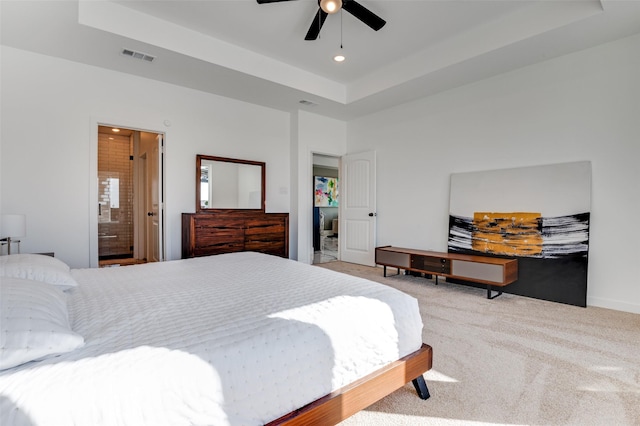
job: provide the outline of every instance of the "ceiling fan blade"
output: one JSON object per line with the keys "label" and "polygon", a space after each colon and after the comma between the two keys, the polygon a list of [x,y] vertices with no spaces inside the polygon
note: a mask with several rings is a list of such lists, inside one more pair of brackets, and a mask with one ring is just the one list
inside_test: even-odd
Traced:
{"label": "ceiling fan blade", "polygon": [[325,21],[328,15],[327,13],[322,10],[323,9],[318,8],[318,11],[314,17],[314,18],[305,37],[305,40],[316,40]]}
{"label": "ceiling fan blade", "polygon": [[259,4],[262,4],[278,2],[289,1],[293,1],[291,0],[257,0],[258,5]]}
{"label": "ceiling fan blade", "polygon": [[343,0],[342,8],[351,14],[376,31],[380,30],[387,22],[372,12],[368,9],[358,3],[354,0]]}

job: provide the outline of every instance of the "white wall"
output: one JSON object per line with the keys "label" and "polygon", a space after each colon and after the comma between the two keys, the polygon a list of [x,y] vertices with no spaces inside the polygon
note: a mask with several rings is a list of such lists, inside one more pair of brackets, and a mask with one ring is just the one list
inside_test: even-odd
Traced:
{"label": "white wall", "polygon": [[2,213],[27,213],[28,235],[21,246],[23,252],[53,251],[73,267],[89,266],[90,170],[92,162],[91,137],[95,121],[132,126],[167,134],[166,184],[168,258],[180,257],[180,213],[195,211],[194,166],[197,153],[258,160],[267,162],[267,211],[291,213],[291,256],[310,263],[311,250],[312,153],[335,155],[372,149],[378,150],[378,243],[446,250],[450,173],[586,160],[593,162],[592,217],[588,304],[640,312],[639,255],[640,228],[628,224],[640,209],[639,190],[640,118],[640,36],[633,37],[556,59],[346,123],[302,111],[294,115],[180,87],[1,46],[0,204]]}
{"label": "white wall", "polygon": [[346,123],[341,121],[302,111],[298,111],[298,180],[299,184],[297,201],[298,221],[297,247],[298,251],[297,260],[306,263],[311,263],[313,254],[313,241],[312,237],[313,223],[313,153],[334,156],[343,156],[346,152]]}
{"label": "white wall", "polygon": [[21,252],[55,251],[57,257],[74,267],[89,267],[89,248],[91,185],[90,170],[95,159],[91,148],[93,125],[97,121],[166,133],[166,202],[167,258],[179,259],[181,239],[180,214],[195,211],[195,157],[198,153],[266,162],[267,196],[267,212],[288,212],[290,207],[289,191],[290,177],[290,114],[168,84],[2,46],[1,52],[1,83],[2,91],[0,196],[3,213],[26,213],[28,236],[22,240]]}
{"label": "white wall", "polygon": [[640,89],[640,35],[552,60],[449,91],[354,121],[348,124],[348,152],[375,149],[377,153],[378,226],[377,244],[443,250],[447,248],[449,181],[451,173],[587,160],[592,162],[592,195],[588,290],[588,304],[640,313],[640,229],[635,220],[640,210]]}

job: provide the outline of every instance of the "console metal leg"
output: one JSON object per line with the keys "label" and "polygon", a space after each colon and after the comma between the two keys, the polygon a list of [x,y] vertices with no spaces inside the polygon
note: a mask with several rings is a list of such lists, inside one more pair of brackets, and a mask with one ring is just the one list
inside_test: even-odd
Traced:
{"label": "console metal leg", "polygon": [[412,381],[412,382],[414,386],[419,397],[424,400],[428,399],[430,396],[426,383],[423,376],[421,375]]}
{"label": "console metal leg", "polygon": [[[387,266],[385,265],[383,265],[383,271],[384,271],[383,273],[384,277],[387,277]],[[400,269],[398,266],[397,270],[397,274],[395,275],[400,275]]]}
{"label": "console metal leg", "polygon": [[500,290],[496,293],[498,294],[492,294],[492,289],[491,285],[487,285],[487,298],[489,299],[493,299],[501,295],[502,293],[502,291]]}

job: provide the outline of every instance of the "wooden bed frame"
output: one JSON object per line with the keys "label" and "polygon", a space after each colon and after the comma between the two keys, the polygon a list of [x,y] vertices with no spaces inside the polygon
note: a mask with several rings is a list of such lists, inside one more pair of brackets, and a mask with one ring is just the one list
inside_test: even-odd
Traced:
{"label": "wooden bed frame", "polygon": [[368,375],[305,406],[281,417],[267,424],[266,426],[284,425],[289,426],[325,426],[334,425],[372,404],[412,381],[420,398],[426,399],[430,396],[422,374],[432,368],[432,348],[424,343],[420,349]]}

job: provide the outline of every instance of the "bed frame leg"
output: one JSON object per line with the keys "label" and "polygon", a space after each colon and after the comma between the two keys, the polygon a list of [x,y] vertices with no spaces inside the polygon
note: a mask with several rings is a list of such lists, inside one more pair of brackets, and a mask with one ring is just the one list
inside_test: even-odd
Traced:
{"label": "bed frame leg", "polygon": [[430,396],[426,383],[423,376],[421,375],[415,379],[411,380],[414,386],[419,397],[424,400],[428,399]]}

